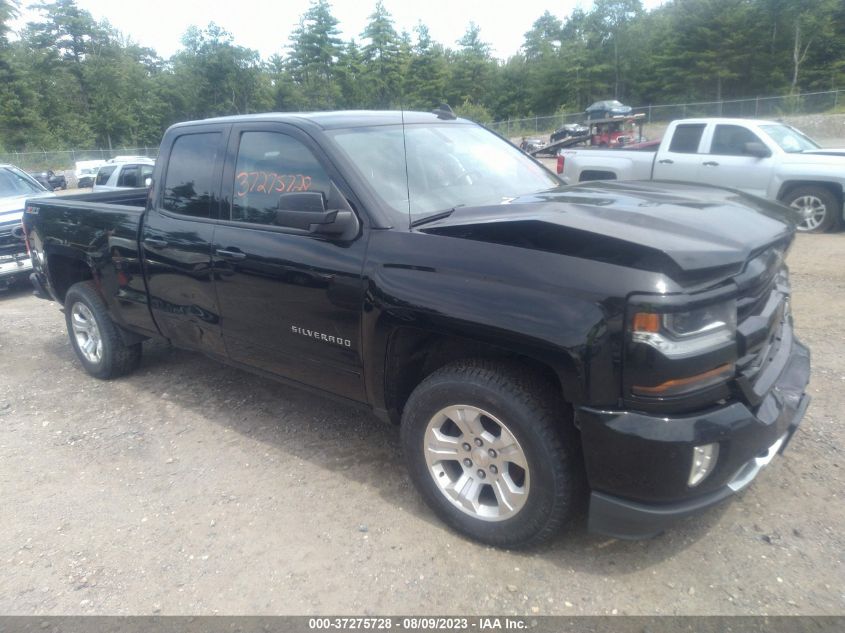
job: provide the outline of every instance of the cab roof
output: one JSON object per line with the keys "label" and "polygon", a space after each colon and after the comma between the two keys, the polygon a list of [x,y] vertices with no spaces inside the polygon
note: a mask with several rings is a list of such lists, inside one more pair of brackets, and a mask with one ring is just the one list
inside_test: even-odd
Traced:
{"label": "cab roof", "polygon": [[372,110],[352,110],[346,111],[278,113],[274,112],[244,115],[234,115],[180,123],[172,127],[177,127],[207,123],[227,123],[264,122],[270,121],[297,124],[308,122],[325,130],[401,124],[404,120],[404,124],[445,123],[472,123],[465,119],[457,118],[452,120],[440,118],[432,113],[413,111],[387,110],[378,111]]}

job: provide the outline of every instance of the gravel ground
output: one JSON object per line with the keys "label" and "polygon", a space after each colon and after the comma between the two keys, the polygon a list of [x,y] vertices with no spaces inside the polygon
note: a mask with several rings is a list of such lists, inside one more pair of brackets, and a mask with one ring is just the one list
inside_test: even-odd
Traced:
{"label": "gravel ground", "polygon": [[371,416],[160,344],[147,344],[141,370],[114,382],[99,382],[85,375],[72,354],[57,306],[31,297],[25,287],[0,296],[0,351],[5,364],[0,390],[0,565],[0,614],[203,614],[454,613],[477,614],[843,614],[845,606],[842,409],[845,389],[845,235],[799,236],[791,256],[797,329],[814,351],[813,405],[785,456],[774,461],[749,489],[732,501],[651,541],[625,542],[587,535],[582,524],[544,548],[518,554],[478,546],[450,532],[421,504],[403,469],[396,430]]}

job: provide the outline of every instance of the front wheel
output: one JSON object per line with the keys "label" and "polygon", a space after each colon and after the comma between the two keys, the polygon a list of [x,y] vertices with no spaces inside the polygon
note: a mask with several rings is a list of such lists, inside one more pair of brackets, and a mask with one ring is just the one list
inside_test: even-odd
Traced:
{"label": "front wheel", "polygon": [[825,232],[835,228],[842,213],[842,206],[834,195],[826,188],[814,186],[803,186],[790,190],[783,199],[783,203],[798,211],[801,217],[797,230],[802,232],[817,233]]}
{"label": "front wheel", "polygon": [[423,381],[414,391],[404,409],[401,429],[402,445],[412,480],[427,503],[442,520],[458,531],[480,542],[501,547],[526,547],[550,539],[574,513],[580,499],[580,468],[576,439],[559,397],[541,379],[531,380],[524,368],[487,361],[465,361],[442,368]]}
{"label": "front wheel", "polygon": [[75,284],[68,290],[65,301],[65,315],[70,341],[85,370],[92,376],[102,379],[110,379],[129,373],[139,365],[141,354],[141,343],[126,345],[123,341],[117,328],[110,318],[107,308],[93,282],[87,281]]}

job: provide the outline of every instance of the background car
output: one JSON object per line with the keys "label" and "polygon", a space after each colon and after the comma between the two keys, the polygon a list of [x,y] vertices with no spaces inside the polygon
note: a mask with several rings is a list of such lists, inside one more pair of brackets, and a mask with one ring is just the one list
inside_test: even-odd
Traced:
{"label": "background car", "polygon": [[29,174],[48,190],[53,191],[59,189],[67,189],[67,181],[64,174],[56,174],[52,169],[41,172],[36,172]]}
{"label": "background car", "polygon": [[29,275],[32,267],[27,250],[21,223],[26,198],[42,197],[54,195],[30,175],[11,165],[0,165],[0,290],[4,290],[12,283]]}
{"label": "background car", "polygon": [[548,144],[541,138],[537,138],[531,137],[533,138],[523,138],[519,148],[526,152],[531,152],[536,150],[541,149]]}
{"label": "background car", "polygon": [[622,117],[632,114],[632,107],[621,103],[617,100],[606,100],[593,103],[584,110],[588,121],[603,119],[614,117]]}
{"label": "background car", "polygon": [[93,187],[93,191],[107,191],[128,188],[136,188],[149,186],[155,164],[153,160],[141,157],[133,162],[121,162],[105,164],[99,168]]}
{"label": "background car", "polygon": [[550,137],[550,142],[553,143],[566,138],[583,136],[589,133],[589,127],[586,126],[579,123],[575,123],[571,124],[565,124],[553,132]]}
{"label": "background car", "polygon": [[76,188],[88,188],[93,186],[99,168],[107,162],[103,160],[88,160],[84,161],[77,161],[75,165]]}

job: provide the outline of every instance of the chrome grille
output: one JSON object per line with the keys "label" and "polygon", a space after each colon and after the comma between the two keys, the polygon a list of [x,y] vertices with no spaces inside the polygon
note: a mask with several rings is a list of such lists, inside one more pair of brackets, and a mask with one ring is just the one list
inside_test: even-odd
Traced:
{"label": "chrome grille", "polygon": [[757,379],[776,356],[783,339],[783,326],[788,317],[789,301],[789,287],[788,272],[783,261],[783,248],[772,247],[754,257],[735,281],[738,287],[737,312],[738,320],[737,331],[738,359],[737,366],[741,385],[749,401],[755,404],[758,399]]}
{"label": "chrome grille", "polygon": [[7,247],[3,250],[9,251],[8,247],[15,246],[15,247],[22,246],[26,243],[20,231],[21,223],[20,219],[0,224],[0,248]]}

